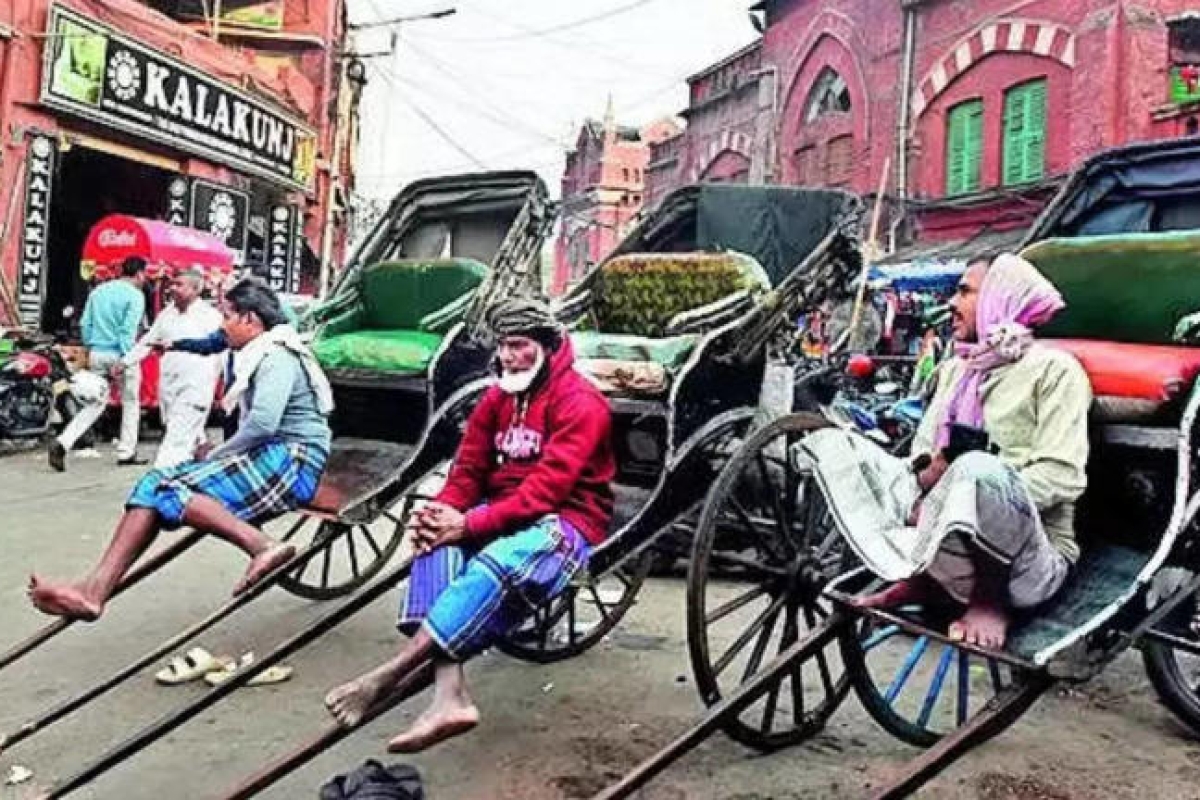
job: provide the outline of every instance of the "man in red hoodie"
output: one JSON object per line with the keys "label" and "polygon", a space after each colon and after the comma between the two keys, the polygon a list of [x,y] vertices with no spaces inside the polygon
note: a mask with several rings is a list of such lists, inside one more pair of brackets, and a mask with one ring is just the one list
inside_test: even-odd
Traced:
{"label": "man in red hoodie", "polygon": [[430,657],[436,666],[433,704],[411,727],[388,743],[391,752],[416,752],[477,726],[480,715],[466,689],[463,662],[528,617],[536,607],[558,595],[587,563],[591,547],[604,541],[612,512],[615,463],[610,441],[611,418],[606,398],[575,369],[570,341],[545,305],[525,298],[510,298],[492,309],[487,321],[497,341],[497,384],[487,391],[472,414],[444,488],[410,523],[417,553],[400,617],[400,629],[412,637],[394,659],[331,692],[325,702],[331,713],[344,727],[356,727],[373,704]]}

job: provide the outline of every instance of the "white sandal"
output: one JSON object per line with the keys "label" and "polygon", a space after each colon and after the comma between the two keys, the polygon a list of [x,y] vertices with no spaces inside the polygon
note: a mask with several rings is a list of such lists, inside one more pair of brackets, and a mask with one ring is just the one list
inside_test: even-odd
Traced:
{"label": "white sandal", "polygon": [[215,670],[220,670],[226,666],[226,661],[215,657],[203,648],[197,647],[188,651],[185,655],[174,657],[165,668],[156,673],[155,678],[160,684],[172,686],[179,685],[196,680]]}

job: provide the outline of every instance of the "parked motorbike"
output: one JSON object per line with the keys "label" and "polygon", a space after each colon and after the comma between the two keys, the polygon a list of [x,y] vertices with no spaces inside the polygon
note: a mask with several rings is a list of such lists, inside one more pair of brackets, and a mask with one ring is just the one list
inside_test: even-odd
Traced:
{"label": "parked motorbike", "polygon": [[65,424],[79,411],[80,405],[71,390],[71,374],[63,357],[57,350],[53,339],[38,337],[18,340],[13,354],[0,364],[0,440],[17,440],[40,439],[57,423]]}

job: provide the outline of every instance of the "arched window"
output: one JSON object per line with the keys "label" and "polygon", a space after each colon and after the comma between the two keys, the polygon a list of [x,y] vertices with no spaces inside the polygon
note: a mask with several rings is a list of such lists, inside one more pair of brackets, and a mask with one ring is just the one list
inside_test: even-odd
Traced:
{"label": "arched window", "polygon": [[819,74],[810,91],[805,105],[804,118],[806,124],[828,115],[849,113],[852,109],[851,97],[844,79],[832,68],[826,67]]}

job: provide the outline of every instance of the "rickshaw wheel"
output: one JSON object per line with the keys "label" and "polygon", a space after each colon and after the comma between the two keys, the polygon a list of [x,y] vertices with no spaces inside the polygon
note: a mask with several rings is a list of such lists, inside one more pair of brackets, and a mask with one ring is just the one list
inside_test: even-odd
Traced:
{"label": "rickshaw wheel", "polygon": [[293,524],[281,540],[294,543],[299,551],[315,542],[319,548],[307,561],[281,577],[277,585],[293,594],[309,600],[329,600],[351,593],[379,574],[395,554],[403,538],[403,518],[386,515],[369,524],[354,524],[320,520],[310,517],[297,527],[294,516],[290,518]]}
{"label": "rickshaw wheel", "polygon": [[[1024,671],[947,644],[939,644],[926,636],[914,636],[893,625],[864,618],[838,638],[842,656],[860,702],[877,723],[896,738],[918,747],[931,747],[947,734],[966,723],[970,716],[1002,690],[1025,682]],[[947,620],[929,621],[930,627],[938,627]]]}
{"label": "rickshaw wheel", "polygon": [[560,595],[548,603],[539,606],[527,622],[498,640],[496,647],[509,656],[533,663],[546,664],[568,659],[587,651],[611,632],[633,605],[653,563],[653,553],[648,551],[628,559],[617,567],[596,577],[581,575]]}
{"label": "rickshaw wheel", "polygon": [[[830,426],[823,418],[810,414],[795,414],[776,420],[750,435],[725,466],[708,494],[698,523],[688,575],[687,620],[689,654],[698,688],[705,703],[712,706],[760,671],[762,665],[824,623],[833,610],[820,593],[843,566],[846,550],[810,472],[796,461],[793,446],[813,431]],[[818,733],[849,692],[849,682],[833,642],[788,673],[760,699],[723,727],[727,734],[739,742],[763,751],[795,745]]]}
{"label": "rickshaw wheel", "polygon": [[[1141,641],[1143,663],[1148,677],[1160,700],[1179,720],[1200,735],[1200,678],[1197,674],[1197,668],[1200,664],[1200,656],[1175,647],[1165,641],[1153,639],[1153,632]],[[1197,598],[1193,595],[1170,612],[1155,630],[1184,640],[1200,648],[1200,638],[1191,630],[1197,611]],[[1188,658],[1190,662],[1185,667],[1180,658]]]}

